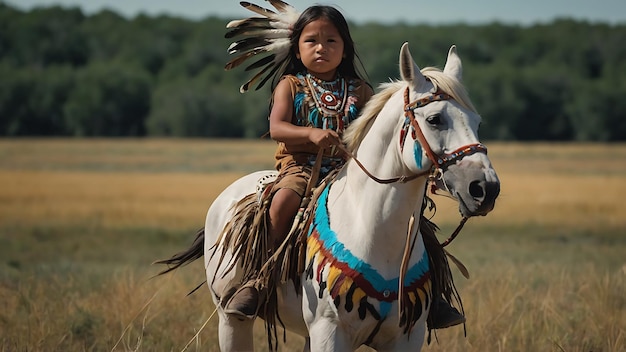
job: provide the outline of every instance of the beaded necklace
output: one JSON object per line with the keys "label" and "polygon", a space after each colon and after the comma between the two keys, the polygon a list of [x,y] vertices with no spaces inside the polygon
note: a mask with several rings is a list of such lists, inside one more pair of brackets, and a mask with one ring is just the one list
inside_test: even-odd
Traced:
{"label": "beaded necklace", "polygon": [[344,125],[343,117],[344,115],[344,109],[348,95],[348,89],[346,80],[339,75],[334,81],[323,81],[307,73],[305,80],[309,88],[310,94],[314,102],[318,112],[324,120],[324,128],[328,128],[328,120],[336,119],[337,130],[342,132]]}

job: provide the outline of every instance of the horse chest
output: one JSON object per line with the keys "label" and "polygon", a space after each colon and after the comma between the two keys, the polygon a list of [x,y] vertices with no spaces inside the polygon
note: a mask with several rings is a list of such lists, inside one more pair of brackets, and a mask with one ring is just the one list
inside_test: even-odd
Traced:
{"label": "horse chest", "polygon": [[[339,321],[343,318],[350,321],[359,320],[366,326],[373,320],[375,326],[367,339],[372,340],[387,318],[396,317],[388,321],[396,327],[400,318],[400,327],[406,334],[422,316],[430,304],[431,288],[427,253],[423,251],[421,259],[408,270],[404,282],[403,297],[399,297],[400,278],[386,279],[367,263],[354,256],[337,238],[330,226],[326,206],[327,190],[321,194],[308,236],[305,279],[316,282],[317,298],[330,297],[336,309]],[[397,304],[401,304],[401,316],[397,317]]]}

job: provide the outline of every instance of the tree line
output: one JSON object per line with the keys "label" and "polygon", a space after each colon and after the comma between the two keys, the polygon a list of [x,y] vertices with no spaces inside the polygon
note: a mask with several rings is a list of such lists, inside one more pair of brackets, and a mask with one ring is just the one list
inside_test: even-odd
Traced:
{"label": "tree line", "polygon": [[[22,11],[0,2],[0,136],[153,136],[251,138],[265,134],[268,126],[269,87],[241,95],[238,88],[251,73],[241,70],[223,71],[229,58],[226,49],[230,43],[224,36],[229,19],[213,17],[191,20],[168,16],[138,16],[128,19],[108,9],[88,16],[77,8],[48,7]],[[449,46],[456,43],[464,65],[464,82],[476,107],[482,115],[481,139],[496,140],[591,141],[626,141],[626,26],[561,19],[549,23],[524,26],[503,24],[467,25],[351,24],[351,31],[372,86],[398,77],[398,52],[403,42],[408,41],[417,64],[421,67],[432,66],[443,67]]]}

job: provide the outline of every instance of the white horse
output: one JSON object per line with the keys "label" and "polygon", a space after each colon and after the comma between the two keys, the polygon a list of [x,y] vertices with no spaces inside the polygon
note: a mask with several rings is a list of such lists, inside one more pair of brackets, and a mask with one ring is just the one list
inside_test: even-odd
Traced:
{"label": "white horse", "polygon": [[[308,236],[306,269],[301,278],[301,294],[297,293],[292,282],[277,287],[279,315],[286,328],[307,338],[306,351],[351,351],[364,344],[378,350],[401,351],[419,351],[424,341],[431,291],[428,260],[418,226],[409,226],[413,217],[419,218],[429,177],[458,200],[460,213],[465,217],[485,215],[493,209],[500,188],[498,178],[477,135],[480,117],[473,107],[461,83],[462,66],[454,45],[450,48],[444,70],[429,68],[420,71],[410,55],[408,44],[403,44],[400,55],[401,81],[385,84],[366,106],[361,116],[346,130],[344,141],[354,157],[339,172],[334,182],[320,194]],[[259,179],[276,171],[260,171],[238,179],[220,194],[208,210],[204,232],[179,261],[176,267],[204,255],[207,279],[219,317],[219,344],[222,351],[253,351],[253,320],[241,320],[225,314],[222,309],[224,295],[241,281],[241,266],[228,270],[233,252],[225,248],[225,260],[220,262],[214,252],[224,250],[216,241],[233,215],[233,206],[245,196],[254,193]],[[408,258],[403,258],[408,233],[417,237]],[[377,177],[393,178],[402,182],[380,183]]]}

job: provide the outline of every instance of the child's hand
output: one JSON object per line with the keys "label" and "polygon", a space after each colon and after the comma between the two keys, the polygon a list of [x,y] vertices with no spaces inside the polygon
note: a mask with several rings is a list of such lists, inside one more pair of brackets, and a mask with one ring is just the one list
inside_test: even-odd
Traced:
{"label": "child's hand", "polygon": [[316,145],[321,148],[327,148],[335,145],[339,145],[341,142],[339,135],[335,131],[331,130],[327,130],[316,128],[312,128],[310,132],[309,137],[310,141]]}

